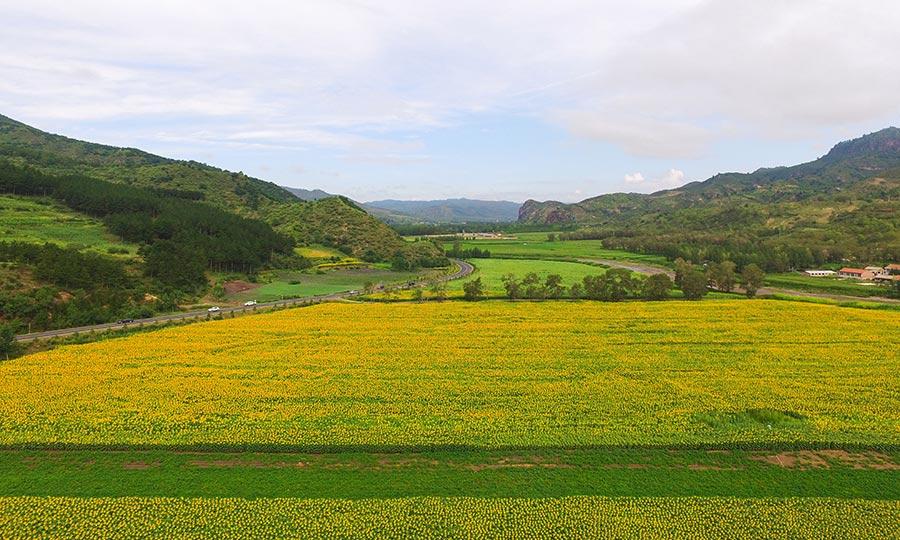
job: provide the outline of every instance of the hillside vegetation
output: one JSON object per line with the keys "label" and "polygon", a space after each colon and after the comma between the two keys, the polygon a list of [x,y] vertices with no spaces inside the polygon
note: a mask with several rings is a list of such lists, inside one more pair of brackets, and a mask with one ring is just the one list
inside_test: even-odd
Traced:
{"label": "hillside vegetation", "polygon": [[80,249],[88,249],[101,253],[129,256],[136,254],[139,246],[125,241],[109,232],[102,221],[72,210],[48,197],[18,196],[0,195],[0,230],[3,242],[51,243],[64,247],[72,247]]}
{"label": "hillside vegetation", "polygon": [[769,271],[779,271],[846,259],[868,262],[882,262],[900,259],[900,129],[891,128],[836,145],[826,156],[798,166],[761,169],[749,174],[733,173],[719,174],[703,182],[693,182],[679,188],[646,195],[618,193],[591,198],[574,204],[528,201],[520,208],[519,221],[525,223],[571,223],[582,230],[573,237],[603,238],[605,246],[681,257],[698,262],[731,259],[741,265],[751,262],[761,263]]}
{"label": "hillside vegetation", "polygon": [[79,174],[111,182],[152,189],[163,195],[206,202],[228,212],[269,222],[301,244],[326,243],[352,254],[364,253],[371,246],[380,259],[389,260],[402,242],[395,232],[344,198],[328,198],[304,202],[281,186],[236,172],[230,172],[197,162],[168,159],[135,149],[115,147],[87,142],[47,133],[0,115],[0,156],[16,164],[33,166],[42,171],[59,174]]}

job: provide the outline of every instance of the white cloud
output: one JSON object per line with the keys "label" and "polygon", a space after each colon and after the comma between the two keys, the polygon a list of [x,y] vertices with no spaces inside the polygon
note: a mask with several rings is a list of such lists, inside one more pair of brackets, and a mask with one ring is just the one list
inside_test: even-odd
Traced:
{"label": "white cloud", "polygon": [[839,0],[760,0],[752,2],[720,1],[707,1],[662,21],[656,28],[625,44],[611,57],[602,76],[573,85],[561,99],[569,103],[566,114],[553,116],[578,135],[615,143],[636,156],[692,158],[707,150],[713,140],[731,137],[755,137],[773,139],[808,137],[826,130],[855,135],[873,125],[884,127],[900,118],[900,70],[893,68],[899,43],[896,30],[900,24],[900,3],[886,0],[852,3]]}
{"label": "white cloud", "polygon": [[[90,134],[109,144],[182,141],[221,149],[220,154],[236,148],[290,151],[317,149],[336,153],[344,163],[415,163],[437,154],[420,142],[434,131],[466,124],[481,116],[523,116],[563,127],[576,139],[606,143],[652,164],[627,164],[628,169],[661,166],[656,159],[696,159],[710,155],[719,141],[793,139],[835,140],[900,121],[900,70],[895,68],[900,24],[900,1],[809,0],[736,2],[732,0],[496,0],[418,0],[190,1],[32,0],[0,4],[0,113],[75,135],[93,121]],[[635,185],[669,185],[662,176]],[[511,152],[511,160],[529,160],[529,156]],[[491,128],[502,139],[502,125]],[[488,173],[472,182],[489,181]]]}
{"label": "white cloud", "polygon": [[672,168],[660,175],[652,178],[646,178],[641,172],[637,172],[624,175],[624,181],[629,191],[645,192],[646,193],[675,188],[682,186],[686,183],[686,178],[685,173],[681,170]]}
{"label": "white cloud", "polygon": [[631,184],[643,184],[646,180],[642,173],[638,172],[634,172],[636,173],[626,174],[624,177],[625,182]]}

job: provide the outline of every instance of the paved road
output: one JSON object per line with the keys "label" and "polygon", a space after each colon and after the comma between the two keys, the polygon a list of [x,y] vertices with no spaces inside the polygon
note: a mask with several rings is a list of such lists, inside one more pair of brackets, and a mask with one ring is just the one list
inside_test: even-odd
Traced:
{"label": "paved road", "polygon": [[[814,298],[819,298],[845,302],[865,301],[883,303],[900,304],[900,300],[882,297],[863,297],[826,293],[793,290],[781,288],[763,287],[756,292],[758,296],[777,294]],[[674,279],[674,271],[668,268],[642,263],[602,259],[585,259],[577,259],[581,262],[602,264],[614,268],[622,268],[648,275],[659,273],[664,273]],[[743,293],[743,289],[737,287],[734,292]]]}
{"label": "paved road", "polygon": [[[303,297],[269,302],[262,302],[250,307],[241,306],[233,307],[223,307],[218,312],[210,313],[206,310],[201,310],[175,313],[136,320],[130,323],[108,323],[25,334],[16,336],[16,341],[22,342],[74,335],[78,333],[100,332],[118,329],[124,329],[157,324],[170,321],[201,320],[206,320],[208,316],[214,316],[235,312],[241,313],[262,310],[269,308],[340,300],[363,294],[359,291],[346,291],[336,293]],[[449,281],[469,276],[475,269],[470,263],[456,259],[450,259],[459,267],[456,272],[442,277],[441,281]],[[396,286],[389,286],[388,289],[399,290],[408,289],[422,286],[426,283],[420,281]]]}

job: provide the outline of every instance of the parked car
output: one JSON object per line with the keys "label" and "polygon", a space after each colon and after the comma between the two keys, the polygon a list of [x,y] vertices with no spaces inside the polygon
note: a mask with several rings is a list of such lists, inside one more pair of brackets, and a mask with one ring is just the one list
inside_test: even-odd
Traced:
{"label": "parked car", "polygon": [[207,311],[211,313],[221,311],[221,308],[218,306],[209,307]]}
{"label": "parked car", "polygon": [[243,305],[247,307],[257,305],[257,301],[253,300],[245,301]]}

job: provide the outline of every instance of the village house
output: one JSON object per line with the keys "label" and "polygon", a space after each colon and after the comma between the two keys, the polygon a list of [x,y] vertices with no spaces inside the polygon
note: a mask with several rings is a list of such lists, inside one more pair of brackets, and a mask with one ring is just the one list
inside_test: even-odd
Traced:
{"label": "village house", "polygon": [[876,275],[873,271],[864,269],[844,267],[838,271],[838,276],[842,277],[866,280],[870,280]]}
{"label": "village house", "polygon": [[829,270],[815,270],[809,269],[811,270],[804,270],[804,274],[810,277],[827,277],[835,275],[836,272]]}
{"label": "village house", "polygon": [[890,264],[888,264],[885,268],[885,272],[892,275],[900,275],[900,264],[894,263]]}

